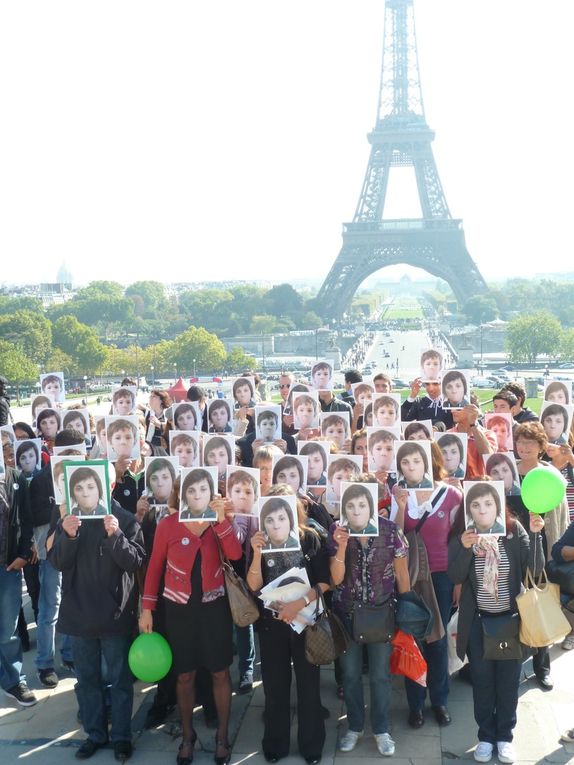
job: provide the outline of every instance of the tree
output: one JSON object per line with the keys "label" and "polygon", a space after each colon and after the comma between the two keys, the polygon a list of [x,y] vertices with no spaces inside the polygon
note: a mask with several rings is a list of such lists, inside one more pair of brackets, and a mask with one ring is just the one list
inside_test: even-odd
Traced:
{"label": "tree", "polygon": [[0,316],[0,337],[16,346],[27,358],[38,364],[43,364],[48,357],[51,350],[52,337],[50,321],[40,313],[27,310],[18,310],[12,315],[6,315]]}
{"label": "tree", "polygon": [[38,366],[32,361],[15,345],[5,340],[0,340],[0,367],[2,371],[2,375],[6,377],[10,384],[18,385],[26,382],[30,382],[38,379]]}
{"label": "tree", "polygon": [[521,316],[511,321],[507,328],[506,345],[514,361],[524,361],[534,363],[540,354],[558,355],[562,332],[560,324],[556,318],[546,311],[539,311],[529,315]]}
{"label": "tree", "polygon": [[574,360],[574,329],[568,329],[563,331],[560,346],[560,357],[565,361],[570,361]]}
{"label": "tree", "polygon": [[264,296],[265,312],[278,317],[289,317],[296,323],[300,317],[302,312],[303,302],[301,297],[291,285],[285,283],[272,287]]}
{"label": "tree", "polygon": [[106,357],[106,348],[99,340],[97,335],[93,329],[78,321],[76,317],[68,315],[60,317],[53,325],[53,342],[58,348],[71,357],[77,371],[81,373],[92,373],[100,368]]}
{"label": "tree", "polygon": [[243,348],[235,345],[227,355],[225,363],[225,368],[228,373],[240,373],[246,369],[253,369],[256,365],[256,359],[252,356],[246,353]]}
{"label": "tree", "polygon": [[496,300],[492,296],[484,295],[475,295],[467,300],[463,306],[463,312],[471,323],[478,325],[491,321],[497,318],[498,314],[498,308]]}
{"label": "tree", "polygon": [[168,310],[169,306],[164,286],[160,283],[155,281],[144,280],[135,282],[128,286],[125,292],[125,297],[131,299],[134,306],[134,312],[136,316],[142,316],[146,318],[156,318],[158,314],[163,314]]}
{"label": "tree", "polygon": [[223,344],[216,335],[210,333],[205,329],[192,326],[174,339],[174,353],[172,361],[176,363],[178,371],[192,370],[195,362],[196,370],[200,369],[209,372],[221,372],[227,356]]}

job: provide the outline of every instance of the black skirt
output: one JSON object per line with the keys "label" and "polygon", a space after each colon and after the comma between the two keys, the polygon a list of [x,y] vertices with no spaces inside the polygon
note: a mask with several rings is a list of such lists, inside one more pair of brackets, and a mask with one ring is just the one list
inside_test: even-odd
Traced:
{"label": "black skirt", "polygon": [[233,626],[227,597],[223,596],[207,603],[201,603],[201,582],[200,557],[198,553],[192,574],[192,595],[187,604],[180,604],[164,598],[167,639],[173,651],[173,671],[177,674],[195,671],[200,668],[204,668],[211,672],[218,672],[230,666],[233,660],[232,632]]}

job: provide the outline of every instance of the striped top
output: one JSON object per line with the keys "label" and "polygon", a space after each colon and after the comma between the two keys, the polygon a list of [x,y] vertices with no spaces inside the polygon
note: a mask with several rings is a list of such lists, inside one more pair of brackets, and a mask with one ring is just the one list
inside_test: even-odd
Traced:
{"label": "striped top", "polygon": [[569,521],[572,522],[574,521],[574,484],[571,479],[572,474],[567,464],[560,472],[567,482],[566,489],[566,498],[569,510]]}
{"label": "striped top", "polygon": [[480,611],[485,611],[495,613],[504,612],[511,609],[509,582],[510,565],[505,548],[501,541],[503,537],[498,537],[498,544],[500,557],[498,567],[498,600],[491,594],[484,589],[482,585],[484,575],[485,561],[485,557],[474,556],[474,562],[476,578],[478,583],[478,590],[476,595],[477,607]]}

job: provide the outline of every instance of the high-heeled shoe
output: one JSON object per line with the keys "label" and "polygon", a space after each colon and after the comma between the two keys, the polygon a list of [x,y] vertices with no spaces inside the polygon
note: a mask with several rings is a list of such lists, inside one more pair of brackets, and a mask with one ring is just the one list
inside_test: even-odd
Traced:
{"label": "high-heeled shoe", "polygon": [[[228,741],[219,741],[216,734],[215,740],[216,750],[214,756],[214,762],[218,765],[226,765],[230,762],[231,756],[231,747]],[[225,756],[217,756],[217,748],[224,748],[227,750]]]}
{"label": "high-heeled shoe", "polygon": [[[178,753],[176,757],[176,765],[189,765],[193,762],[194,752],[194,747],[197,739],[197,735],[194,730],[191,737],[189,740],[183,740],[178,749]],[[181,755],[182,750],[187,743],[190,747],[190,754],[186,756]]]}

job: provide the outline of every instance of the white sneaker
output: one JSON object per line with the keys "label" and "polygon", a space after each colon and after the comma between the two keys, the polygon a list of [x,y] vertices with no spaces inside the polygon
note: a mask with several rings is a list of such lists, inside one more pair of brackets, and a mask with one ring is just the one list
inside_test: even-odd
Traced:
{"label": "white sneaker", "polygon": [[348,752],[352,751],[355,747],[358,741],[363,735],[363,731],[358,732],[356,731],[348,730],[346,734],[340,739],[339,747],[340,751],[344,752]]}
{"label": "white sneaker", "polygon": [[513,763],[516,756],[513,744],[510,742],[497,742],[498,759],[502,763]]}
{"label": "white sneaker", "polygon": [[574,649],[574,634],[568,634],[564,639],[561,645],[562,650],[569,651]]}
{"label": "white sneaker", "polygon": [[474,757],[475,761],[484,763],[488,762],[492,759],[493,751],[493,744],[487,742],[479,741],[479,742],[475,749],[474,753]]}
{"label": "white sneaker", "polygon": [[380,734],[373,734],[377,745],[378,750],[382,756],[393,756],[395,752],[395,743],[392,739],[389,733],[384,733]]}

